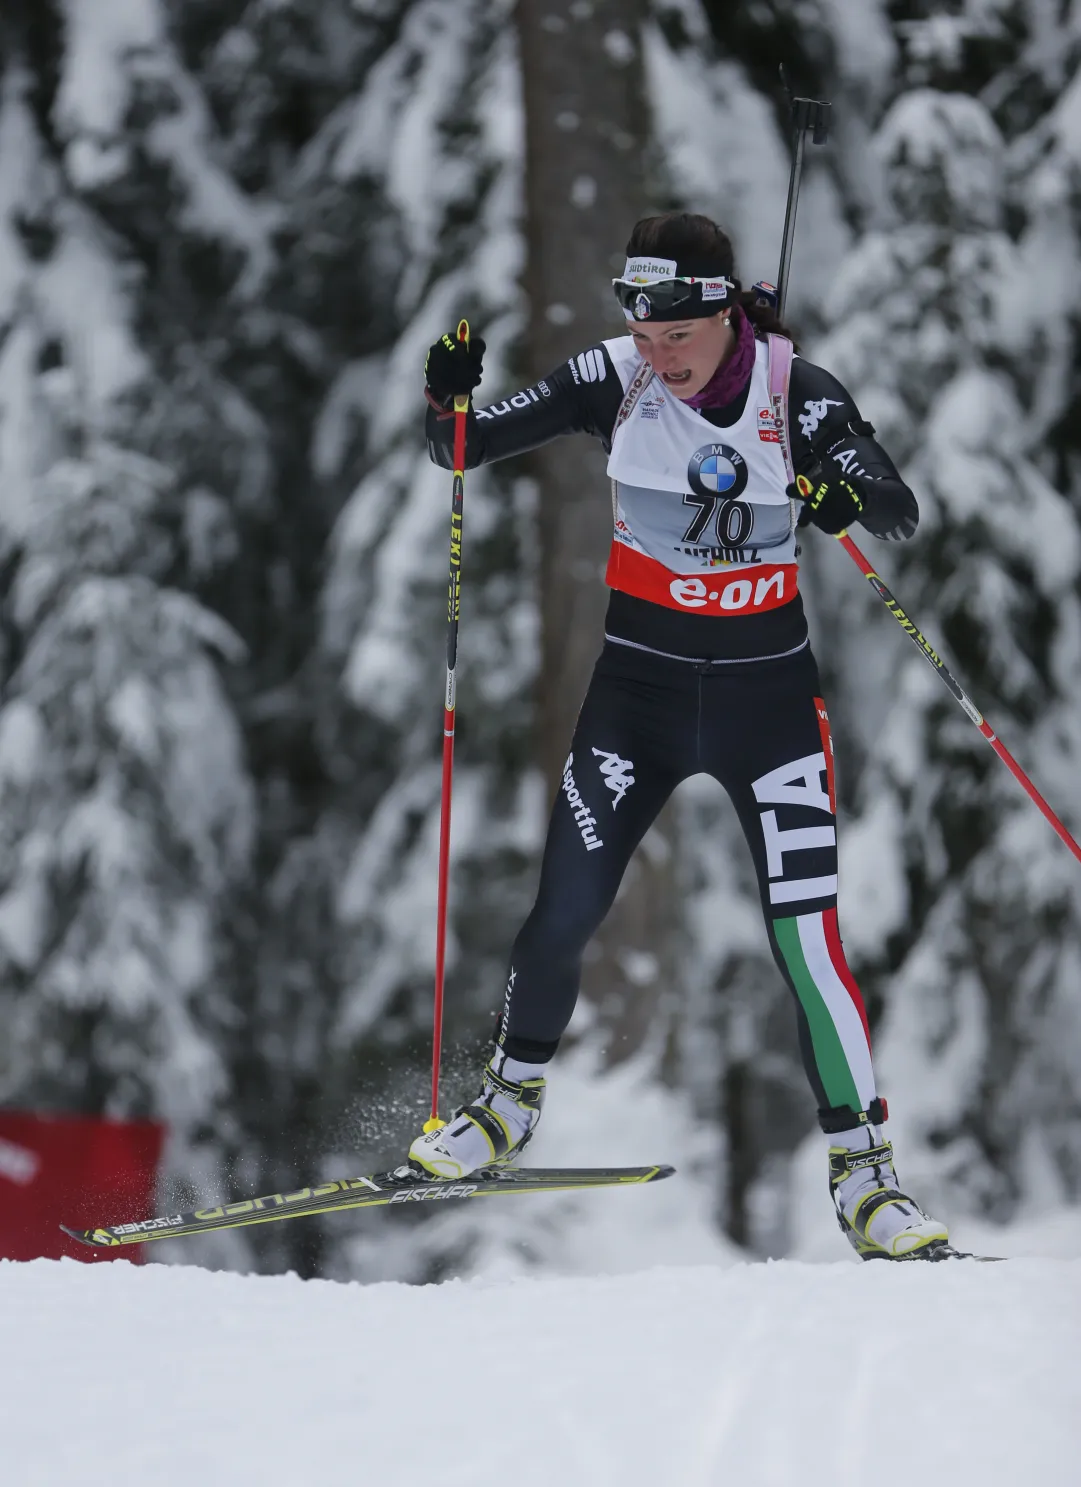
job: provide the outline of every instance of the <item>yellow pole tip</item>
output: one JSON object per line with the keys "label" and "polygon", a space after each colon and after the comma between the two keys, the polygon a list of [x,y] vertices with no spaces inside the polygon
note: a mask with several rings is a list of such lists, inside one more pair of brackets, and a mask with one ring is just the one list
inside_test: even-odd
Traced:
{"label": "yellow pole tip", "polygon": [[424,1134],[428,1134],[432,1132],[443,1128],[447,1124],[440,1117],[434,1116],[424,1123],[423,1130]]}

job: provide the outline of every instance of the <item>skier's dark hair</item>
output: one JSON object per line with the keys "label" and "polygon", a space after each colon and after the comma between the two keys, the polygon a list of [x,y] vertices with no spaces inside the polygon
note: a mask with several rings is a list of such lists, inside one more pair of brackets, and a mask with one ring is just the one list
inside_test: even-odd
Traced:
{"label": "skier's dark hair", "polygon": [[760,338],[771,332],[795,340],[793,333],[779,318],[772,306],[758,302],[753,290],[744,290],[734,272],[734,253],[731,239],[716,223],[703,215],[681,212],[669,212],[641,219],[635,224],[626,247],[627,257],[651,256],[676,260],[677,274],[698,277],[722,275],[736,282],[739,307],[751,322],[755,332]]}

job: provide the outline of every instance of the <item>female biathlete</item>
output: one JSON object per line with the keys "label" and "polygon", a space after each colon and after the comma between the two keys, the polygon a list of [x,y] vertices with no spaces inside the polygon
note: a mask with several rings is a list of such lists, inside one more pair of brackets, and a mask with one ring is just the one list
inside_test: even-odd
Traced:
{"label": "female biathlete", "polygon": [[[606,578],[611,591],[602,650],[578,719],[548,829],[536,902],[514,943],[503,1008],[481,1093],[445,1126],[413,1141],[409,1161],[425,1175],[456,1178],[520,1153],[541,1114],[546,1068],[570,1020],[578,992],[583,950],[610,907],[632,853],[678,783],[700,771],[713,775],[730,794],[753,855],[771,950],[796,1003],[801,1050],[829,1147],[829,1182],[841,1228],[863,1258],[932,1258],[947,1242],[947,1230],[901,1191],[883,1129],[887,1107],[876,1091],[863,999],[844,958],[836,914],[837,862],[832,744],[797,581],[797,529],[809,522],[832,534],[858,522],[881,539],[906,540],[918,525],[917,504],[843,386],[826,371],[796,356],[772,306],[735,282],[732,243],[716,224],[702,216],[672,213],[640,220],[631,234],[623,276],[613,282],[629,333],[584,350],[530,389],[468,415],[467,468],[521,453],[562,434],[586,431],[604,443],[613,490],[614,530]],[[480,380],[484,341],[459,342],[447,334],[430,349],[426,365],[429,450],[437,465],[452,468],[453,398],[471,393]]]}

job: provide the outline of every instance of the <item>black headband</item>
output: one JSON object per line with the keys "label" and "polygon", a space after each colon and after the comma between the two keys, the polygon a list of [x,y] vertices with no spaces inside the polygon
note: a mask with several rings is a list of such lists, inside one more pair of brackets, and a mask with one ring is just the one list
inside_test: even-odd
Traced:
{"label": "black headband", "polygon": [[647,320],[662,321],[712,317],[734,301],[739,292],[739,283],[722,275],[703,276],[679,274],[676,260],[648,257],[627,258],[623,276],[612,281],[615,294],[628,319],[639,322]]}

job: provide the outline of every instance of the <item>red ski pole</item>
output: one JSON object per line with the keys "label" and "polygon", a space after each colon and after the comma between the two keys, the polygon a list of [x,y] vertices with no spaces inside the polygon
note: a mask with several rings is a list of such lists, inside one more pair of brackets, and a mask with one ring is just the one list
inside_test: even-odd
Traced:
{"label": "red ski pole", "polygon": [[953,696],[1076,858],[1081,862],[1081,847],[1050,807],[1046,801],[995,734],[919,629],[903,609],[846,531],[837,534],[838,539],[868,580],[887,608],[938,674]]}
{"label": "red ski pole", "polygon": [[[438,1113],[443,1013],[451,806],[455,725],[455,675],[460,602],[461,558],[468,399],[467,395],[454,397],[454,427],[452,501],[447,612],[447,666],[444,715],[438,877],[431,1114],[423,1129],[427,1133],[444,1125]],[[456,334],[459,342],[469,343],[469,323],[464,319],[459,322]]]}
{"label": "red ski pole", "polygon": [[[1076,858],[1081,862],[1081,848],[987,723],[922,633],[906,613],[845,530],[835,535],[876,591],[887,608],[939,675],[953,696]],[[800,178],[802,172],[805,134],[810,128],[814,144],[827,141],[830,122],[830,104],[803,98],[792,99],[790,94],[790,108],[795,141],[777,287],[779,316],[783,316],[790,262]],[[786,458],[791,476],[791,459],[786,447]],[[787,87],[782,67],[782,83]]]}

